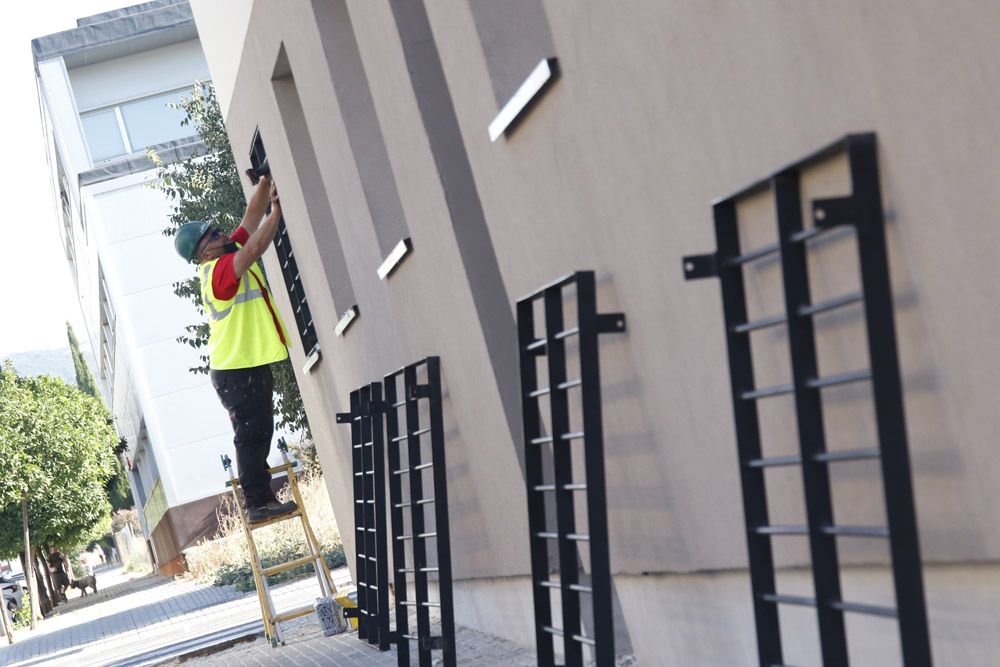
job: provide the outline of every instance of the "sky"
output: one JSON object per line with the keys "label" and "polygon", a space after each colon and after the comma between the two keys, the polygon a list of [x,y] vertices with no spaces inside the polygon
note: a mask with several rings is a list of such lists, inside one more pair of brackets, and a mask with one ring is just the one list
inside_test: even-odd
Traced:
{"label": "sky", "polygon": [[34,38],[77,27],[75,19],[138,3],[138,0],[45,0],[40,2],[18,4],[17,11],[10,11],[0,30],[0,62],[4,63],[4,91],[6,102],[1,113],[4,121],[6,149],[0,159],[0,178],[6,193],[0,225],[0,284],[3,290],[3,315],[0,319],[0,359],[9,353],[67,347],[66,322],[72,323],[82,344],[86,345],[82,316],[60,238],[54,197],[48,175],[30,42]]}

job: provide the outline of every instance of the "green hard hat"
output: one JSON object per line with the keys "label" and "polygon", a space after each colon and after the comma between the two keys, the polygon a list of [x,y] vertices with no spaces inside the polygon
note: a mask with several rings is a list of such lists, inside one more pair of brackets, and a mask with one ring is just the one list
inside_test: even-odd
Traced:
{"label": "green hard hat", "polygon": [[195,250],[202,237],[210,230],[211,226],[210,222],[197,221],[194,221],[183,224],[178,230],[175,236],[174,242],[176,251],[184,260],[189,262],[194,261]]}

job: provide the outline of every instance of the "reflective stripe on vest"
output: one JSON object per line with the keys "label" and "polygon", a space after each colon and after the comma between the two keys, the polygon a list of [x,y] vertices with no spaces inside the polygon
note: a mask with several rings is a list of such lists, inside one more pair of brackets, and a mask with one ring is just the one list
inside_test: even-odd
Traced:
{"label": "reflective stripe on vest", "polygon": [[[249,271],[243,275],[243,287],[244,291],[240,292],[233,301],[233,305],[221,310],[216,310],[210,298],[205,300],[205,305],[208,306],[208,316],[215,320],[221,320],[231,313],[234,305],[257,299],[263,299],[265,294],[258,289],[250,287],[250,273]],[[208,280],[207,275],[204,275],[201,280]],[[201,272],[207,274],[207,271]]]}
{"label": "reflective stripe on vest", "polygon": [[237,291],[230,300],[216,299],[211,285],[217,260],[212,260],[200,268],[202,305],[208,316],[209,331],[208,348],[210,367],[214,369],[230,369],[254,367],[275,362],[287,358],[287,334],[279,314],[269,307],[266,285],[255,269],[250,267],[239,281]]}

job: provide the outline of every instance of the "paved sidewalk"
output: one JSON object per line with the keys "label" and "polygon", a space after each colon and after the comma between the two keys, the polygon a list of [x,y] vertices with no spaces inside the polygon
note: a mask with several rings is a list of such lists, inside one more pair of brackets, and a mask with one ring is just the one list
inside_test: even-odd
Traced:
{"label": "paved sidewalk", "polygon": [[[358,639],[356,631],[328,637],[323,636],[314,617],[306,617],[284,624],[287,645],[274,648],[260,636],[256,641],[237,645],[227,650],[201,657],[168,663],[170,667],[230,667],[234,665],[251,665],[255,667],[367,667],[396,666],[398,657],[394,648],[386,652],[380,652],[366,642]],[[473,665],[477,667],[532,667],[537,664],[535,653],[502,639],[459,626],[456,630],[456,652],[459,665]],[[439,652],[434,652],[434,665],[441,664]],[[417,657],[415,650],[411,655],[411,663],[416,665]]]}
{"label": "paved sidewalk", "polygon": [[[348,666],[396,665],[396,650],[381,653],[356,637],[356,632],[324,638],[313,615],[284,624],[287,645],[273,649],[263,638],[257,593],[241,593],[230,587],[217,587],[155,575],[149,575],[130,579],[117,568],[97,572],[99,592],[85,597],[73,597],[39,625],[37,631],[18,630],[14,646],[0,646],[0,665],[7,667],[73,667],[143,665],[163,664],[183,651],[191,650],[190,642],[201,637],[214,642],[242,636],[248,631],[259,633],[257,638],[214,653],[168,664],[191,666],[246,664],[266,667],[343,665]],[[501,639],[458,626],[456,636],[459,665],[527,667],[536,663],[534,653]],[[314,576],[272,588],[277,609],[289,609],[311,603],[319,592]],[[337,588],[351,585],[346,567],[332,573]]]}
{"label": "paved sidewalk", "polygon": [[[16,632],[14,646],[0,646],[0,664],[9,667],[31,667],[69,665],[75,667],[102,666],[124,661],[196,637],[208,635],[260,620],[259,604],[255,592],[241,593],[229,586],[217,587],[155,575],[150,575],[106,587],[101,585],[103,580],[113,580],[121,571],[98,572],[99,593],[73,599],[57,608],[58,613],[42,621],[35,632],[24,630]],[[317,595],[318,585],[314,577],[310,577],[273,588],[275,603],[279,609],[291,608],[312,602]],[[347,568],[333,572],[336,585],[350,583]]]}

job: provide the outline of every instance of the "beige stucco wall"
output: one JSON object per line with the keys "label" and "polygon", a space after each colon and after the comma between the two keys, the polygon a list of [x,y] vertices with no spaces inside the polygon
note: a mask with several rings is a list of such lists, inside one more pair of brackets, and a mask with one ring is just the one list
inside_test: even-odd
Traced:
{"label": "beige stucco wall", "polygon": [[[444,195],[436,179],[433,161],[421,140],[419,116],[411,110],[399,119],[407,125],[384,127],[391,157],[405,162],[397,173],[410,232],[417,249],[385,283],[375,273],[382,260],[344,130],[339,120],[314,21],[306,13],[278,11],[265,3],[256,4],[227,123],[238,162],[248,164],[250,140],[258,123],[281,194],[286,221],[302,276],[323,275],[323,244],[316,239],[332,230],[311,228],[294,156],[287,150],[286,129],[276,107],[270,80],[284,34],[296,35],[284,44],[294,78],[309,85],[296,85],[311,137],[322,162],[322,183],[332,203],[341,245],[351,250],[345,256],[362,315],[343,338],[333,334],[340,312],[351,304],[334,304],[325,281],[303,279],[323,354],[322,362],[300,380],[345,543],[351,554],[353,509],[348,428],[334,424],[334,413],[348,410],[348,392],[403,365],[433,354],[442,355],[448,427],[448,450],[453,549],[466,555],[454,562],[455,576],[502,575],[528,572],[526,517],[522,484],[509,431],[500,411],[480,332],[469,326],[473,308],[450,229]],[[484,521],[485,507],[503,507],[504,519],[496,522]],[[414,104],[401,86],[395,103],[403,107]],[[270,254],[264,262],[277,283],[280,273]],[[302,349],[292,349],[296,367],[303,365]],[[286,297],[278,291],[278,302],[287,307]],[[420,326],[404,326],[402,322],[420,322]]]}
{"label": "beige stucco wall", "polygon": [[[901,356],[922,534],[928,559],[993,559],[1000,546],[994,512],[997,466],[990,442],[997,425],[988,379],[997,369],[982,351],[998,317],[988,286],[994,269],[983,248],[996,247],[1000,231],[973,221],[988,219],[996,197],[988,186],[1000,169],[987,137],[997,135],[986,83],[998,70],[985,45],[998,13],[978,3],[960,3],[939,17],[936,3],[864,3],[823,7],[774,2],[721,8],[705,4],[680,9],[655,2],[633,3],[627,13],[600,3],[550,3],[546,6],[564,76],[512,138],[490,145],[484,129],[494,110],[469,13],[428,4],[493,236],[511,294],[521,293],[574,268],[593,268],[604,278],[603,309],[626,311],[630,332],[601,348],[606,371],[606,414],[613,559],[616,570],[694,569],[737,564],[742,558],[740,512],[718,286],[712,281],[684,284],[678,259],[684,254],[715,249],[709,202],[849,131],[872,130],[878,132]],[[850,370],[854,330],[838,336],[821,333],[821,369]],[[837,247],[813,278],[819,293],[854,267]],[[774,366],[758,366],[760,384],[782,381],[784,360],[776,357]],[[814,190],[836,191],[836,164],[818,176]],[[876,478],[860,466],[845,473],[847,486]],[[867,516],[849,489],[842,489],[845,511]],[[851,422],[833,420],[827,430],[865,434]],[[653,536],[634,513],[647,513],[663,529]],[[751,275],[775,288],[773,264]],[[779,507],[794,498],[794,481],[771,502]],[[844,345],[845,368],[833,368],[836,343]]]}
{"label": "beige stucco wall", "polygon": [[[621,596],[635,652],[643,665],[718,667],[756,664],[755,634],[749,583],[744,574],[729,572],[710,572],[686,575],[616,576],[615,582]],[[987,666],[996,664],[1000,648],[990,627],[1000,608],[1000,596],[996,595],[999,571],[995,566],[953,566],[931,565],[924,568],[934,664]],[[902,664],[896,624],[892,619],[847,614],[846,627],[852,667],[883,667]],[[785,665],[821,665],[814,610],[784,605],[780,612]],[[891,604],[893,598],[888,569],[846,568],[842,577],[845,594]],[[802,570],[789,570],[778,574],[779,589],[788,594],[810,595],[813,587],[810,574]]]}
{"label": "beige stucco wall", "polygon": [[224,116],[229,110],[240,60],[234,56],[241,53],[254,0],[188,0],[200,34],[202,47],[209,65],[218,100]]}
{"label": "beige stucco wall", "polygon": [[[498,108],[473,11],[466,2],[425,3],[506,293],[513,299],[573,269],[596,270],[601,311],[625,311],[629,332],[601,341],[612,567],[635,649],[654,665],[657,608],[682,603],[684,613],[713,616],[713,602],[697,602],[701,573],[745,568],[746,549],[718,283],[683,281],[681,256],[715,250],[710,202],[849,132],[876,131],[920,534],[926,563],[991,563],[1000,556],[1000,463],[992,447],[1000,416],[992,404],[1000,363],[989,352],[1000,318],[992,282],[1000,229],[989,222],[1000,205],[997,115],[999,62],[991,45],[1000,7],[970,0],[942,5],[931,0],[833,3],[630,3],[627,11],[612,2],[543,2],[562,76],[514,133],[491,144],[485,130]],[[245,168],[253,131],[259,125],[271,160],[324,357],[300,382],[348,552],[353,534],[348,432],[333,422],[353,388],[428,354],[441,355],[445,384],[454,568],[467,609],[509,610],[510,587],[487,583],[529,573],[524,485],[490,357],[450,215],[448,187],[442,186],[389,3],[356,0],[346,4],[414,250],[392,277],[382,282],[374,273],[383,258],[309,2],[254,4],[226,119],[238,162]],[[985,628],[964,626],[957,596],[983,571],[964,565],[961,576],[927,577],[932,633],[947,662],[981,664],[954,637],[986,642]],[[883,520],[877,463],[840,464],[834,472],[834,508],[841,523],[875,524]],[[825,393],[830,447],[871,447],[874,430],[867,387],[861,385]],[[824,374],[867,366],[857,309],[818,321],[819,361]],[[288,132],[271,81],[283,42],[321,174],[288,149]],[[831,296],[857,287],[852,240],[837,236],[815,254],[813,294]],[[336,233],[361,317],[341,339],[332,332],[348,303],[333,303],[326,248]],[[774,523],[801,523],[803,501],[796,469],[767,473]],[[766,452],[789,452],[795,446],[792,401],[780,398],[760,404]],[[753,335],[759,385],[788,381],[784,332],[773,330]],[[780,310],[780,270],[766,261],[747,272],[750,310],[761,316]],[[745,578],[735,576],[723,617],[735,619],[734,651],[752,647],[752,618]],[[740,206],[748,247],[774,239],[770,203],[762,197]],[[848,182],[844,160],[834,160],[806,174],[806,197],[844,193]],[[886,550],[872,542],[841,542],[845,562],[884,562]],[[776,559],[785,566],[807,562],[801,537],[777,545]],[[311,198],[326,196],[334,226],[310,224]],[[705,620],[696,636],[718,646],[727,624]],[[679,629],[671,645],[684,655],[699,656]],[[273,255],[267,255],[268,272],[280,283]]]}

